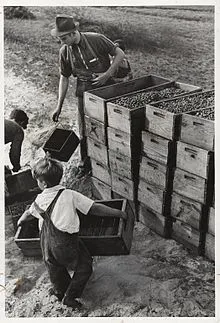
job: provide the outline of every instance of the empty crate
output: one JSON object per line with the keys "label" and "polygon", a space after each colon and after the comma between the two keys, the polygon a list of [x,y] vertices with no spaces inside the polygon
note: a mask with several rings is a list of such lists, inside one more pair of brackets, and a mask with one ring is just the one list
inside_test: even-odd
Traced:
{"label": "empty crate", "polygon": [[[132,242],[134,223],[134,215],[132,210],[129,205],[128,201],[124,199],[115,200],[97,201],[97,203],[102,203],[106,205],[127,212],[127,219],[125,222],[122,218],[108,217],[86,216],[79,214],[81,222],[80,229],[80,237],[85,244],[92,256],[101,255],[105,256],[114,255],[122,255],[129,254]],[[25,256],[37,256],[41,254],[40,245],[40,241],[37,221],[33,220],[34,221],[27,222],[21,227],[18,228],[15,237],[15,242],[22,251]]]}
{"label": "empty crate", "polygon": [[56,128],[51,135],[44,145],[43,148],[45,152],[49,152],[52,158],[58,159],[58,160],[66,162],[68,161],[76,149],[79,143],[79,139],[75,133],[74,131],[57,128]]}

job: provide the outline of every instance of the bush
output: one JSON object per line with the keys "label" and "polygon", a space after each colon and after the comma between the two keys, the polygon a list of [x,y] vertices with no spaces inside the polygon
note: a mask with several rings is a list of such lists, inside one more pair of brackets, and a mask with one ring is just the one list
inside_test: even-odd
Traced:
{"label": "bush", "polygon": [[6,6],[8,7],[4,7],[4,17],[7,19],[19,18],[22,19],[36,19],[35,15],[28,9],[26,7],[22,6]]}

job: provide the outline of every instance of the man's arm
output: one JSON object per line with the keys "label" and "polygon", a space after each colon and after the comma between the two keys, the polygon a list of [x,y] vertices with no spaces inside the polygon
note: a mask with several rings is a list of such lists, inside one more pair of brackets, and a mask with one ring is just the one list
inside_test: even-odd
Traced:
{"label": "man's arm", "polygon": [[112,63],[107,71],[93,80],[93,84],[96,85],[104,85],[110,77],[114,76],[115,73],[118,67],[125,57],[125,55],[123,51],[118,47],[116,47],[115,51],[115,55],[114,55]]}
{"label": "man's arm", "polygon": [[16,172],[21,169],[20,162],[21,148],[24,137],[24,133],[22,129],[20,129],[16,134],[14,139],[12,143],[11,144],[9,155],[11,163],[13,166],[13,172]]}
{"label": "man's arm", "polygon": [[92,215],[106,217],[117,217],[125,219],[127,218],[127,214],[123,211],[109,207],[103,204],[99,203],[93,203],[93,204],[90,209],[88,213],[88,215]]}
{"label": "man's arm", "polygon": [[65,99],[69,84],[69,78],[64,76],[61,73],[59,82],[58,99],[57,108],[54,112],[52,117],[54,122],[57,122],[62,109],[62,107],[64,100]]}

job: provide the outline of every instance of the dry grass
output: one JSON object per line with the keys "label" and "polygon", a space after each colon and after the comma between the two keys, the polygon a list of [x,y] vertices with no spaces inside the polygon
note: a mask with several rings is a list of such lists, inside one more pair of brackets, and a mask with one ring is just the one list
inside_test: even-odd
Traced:
{"label": "dry grass", "polygon": [[17,72],[31,77],[31,71],[36,71],[38,61],[44,61],[44,78],[35,75],[33,79],[38,86],[47,81],[47,88],[53,90],[58,86],[58,54],[59,46],[50,35],[50,31],[54,25],[54,17],[60,13],[72,14],[80,23],[81,31],[95,31],[103,33],[111,39],[123,38],[127,45],[127,55],[130,60],[135,76],[139,76],[151,73],[169,77],[208,88],[212,87],[214,83],[214,14],[213,7],[192,6],[192,7],[80,7],[28,7],[36,15],[36,20],[5,20],[5,46],[15,53],[13,57],[14,61],[5,56],[5,66],[14,68]]}

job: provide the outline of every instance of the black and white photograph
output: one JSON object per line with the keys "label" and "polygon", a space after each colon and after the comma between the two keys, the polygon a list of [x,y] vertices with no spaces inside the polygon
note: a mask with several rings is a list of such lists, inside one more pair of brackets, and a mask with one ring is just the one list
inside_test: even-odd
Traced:
{"label": "black and white photograph", "polygon": [[2,210],[3,270],[0,274],[1,292],[4,296],[4,318],[131,318],[135,319],[184,318],[217,318],[217,297],[216,242],[215,197],[216,97],[216,21],[217,7],[215,3],[187,4],[182,3],[150,4],[104,5],[76,3],[60,6],[34,3],[10,5],[6,1],[1,8],[3,49],[2,138],[3,151],[2,160]]}

